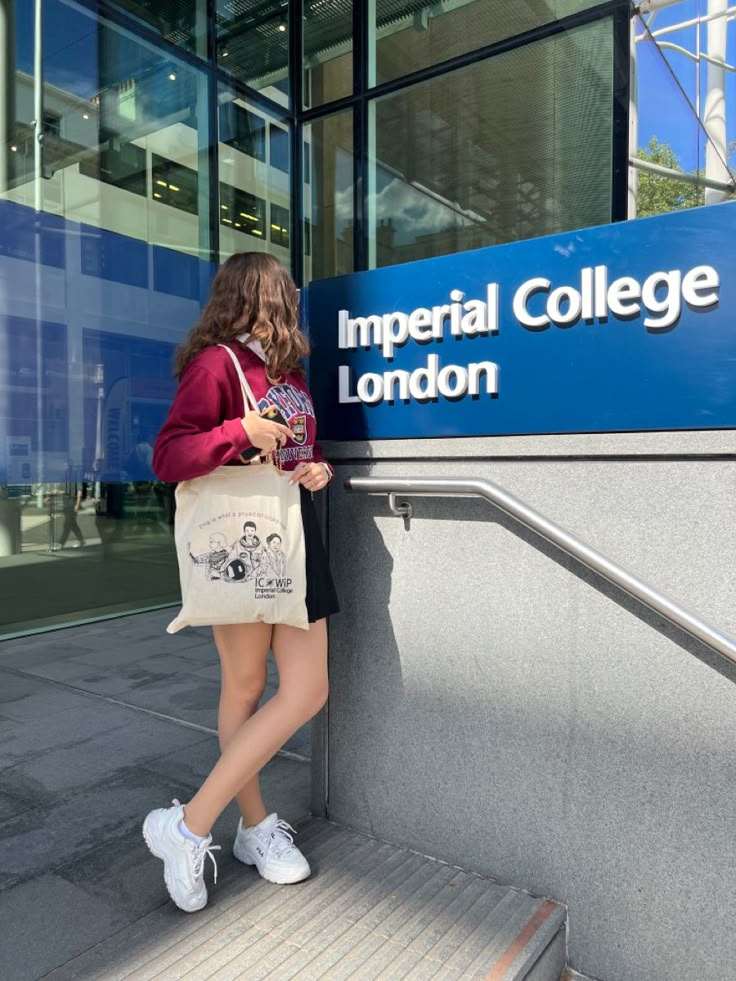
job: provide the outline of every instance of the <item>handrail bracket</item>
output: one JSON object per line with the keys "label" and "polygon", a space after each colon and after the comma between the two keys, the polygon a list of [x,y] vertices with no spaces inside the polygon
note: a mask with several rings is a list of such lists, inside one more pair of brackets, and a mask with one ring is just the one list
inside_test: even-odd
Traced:
{"label": "handrail bracket", "polygon": [[388,492],[388,497],[389,509],[393,515],[403,518],[404,522],[405,530],[410,530],[410,522],[414,512],[413,505],[408,501],[397,501],[396,493]]}

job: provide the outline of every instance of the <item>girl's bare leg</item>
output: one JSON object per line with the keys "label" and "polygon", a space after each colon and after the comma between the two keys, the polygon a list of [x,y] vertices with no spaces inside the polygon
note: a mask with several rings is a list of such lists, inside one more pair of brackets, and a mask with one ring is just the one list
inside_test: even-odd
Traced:
{"label": "girl's bare leg", "polygon": [[327,638],[326,621],[322,620],[310,625],[309,631],[282,625],[273,627],[271,645],[279,671],[279,688],[275,696],[243,723],[225,747],[219,760],[202,786],[185,808],[186,826],[197,835],[207,835],[227,804],[249,784],[260,770],[293,733],[314,716],[325,703],[328,692],[327,667]]}
{"label": "girl's bare leg", "polygon": [[[218,731],[221,751],[225,750],[244,723],[255,713],[265,688],[267,677],[267,658],[271,643],[272,626],[267,624],[244,624],[213,627],[213,633],[221,664],[221,689],[218,718]],[[244,825],[249,826],[257,824],[268,816],[261,795],[257,772],[240,790],[237,797]]]}

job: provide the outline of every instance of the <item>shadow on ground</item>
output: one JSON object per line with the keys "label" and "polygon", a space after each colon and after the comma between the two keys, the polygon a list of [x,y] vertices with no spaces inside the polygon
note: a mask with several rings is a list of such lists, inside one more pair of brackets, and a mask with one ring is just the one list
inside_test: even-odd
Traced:
{"label": "shadow on ground", "polygon": [[[172,611],[161,611],[0,643],[0,920],[3,937],[2,976],[13,981],[34,981],[162,906],[169,906],[159,863],[150,858],[140,834],[141,819],[150,808],[189,798],[217,758],[216,720],[219,674],[216,654],[208,631],[188,631],[173,638],[163,631]],[[279,755],[262,772],[265,804],[292,823],[309,813],[309,727],[303,727],[285,747],[294,757]],[[222,883],[253,875],[231,857],[230,845],[238,815],[231,805],[215,827],[214,838],[224,848],[218,856]],[[176,927],[179,914],[173,907],[161,920],[161,930]],[[274,692],[278,680],[271,663],[266,698]]]}

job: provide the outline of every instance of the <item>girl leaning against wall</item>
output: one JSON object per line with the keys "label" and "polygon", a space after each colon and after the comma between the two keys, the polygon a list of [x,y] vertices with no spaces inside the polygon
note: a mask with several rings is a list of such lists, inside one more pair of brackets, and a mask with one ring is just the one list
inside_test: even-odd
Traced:
{"label": "girl leaning against wall", "polygon": [[[187,803],[151,811],[144,821],[144,836],[152,853],[163,861],[166,886],[177,907],[192,913],[208,903],[203,868],[208,854],[214,863],[211,827],[234,797],[242,813],[234,841],[234,855],[273,883],[293,883],[310,876],[309,862],[293,842],[293,828],[265,807],[259,785],[259,772],[286,740],[322,708],[328,693],[326,619],[339,608],[311,496],[325,487],[334,475],[316,443],[316,418],[301,366],[309,347],[299,327],[297,289],[285,268],[275,258],[259,253],[240,253],[227,260],[217,274],[201,318],[177,353],[176,368],[180,383],[172,407],[154,446],[153,470],[165,482],[193,481],[223,467],[240,467],[252,457],[276,456],[289,481],[299,485],[306,577],[306,629],[284,623],[249,622],[220,624],[212,628],[222,670],[218,725],[221,755],[203,784]],[[282,537],[261,535],[256,528],[239,526],[235,543],[215,531],[203,555],[192,555],[193,562],[205,564],[202,581],[231,577],[272,576],[283,571]],[[261,708],[257,708],[266,685],[268,652],[272,649],[280,677],[278,691]],[[244,389],[248,387],[260,411],[244,406]],[[241,384],[232,354],[246,379]]]}

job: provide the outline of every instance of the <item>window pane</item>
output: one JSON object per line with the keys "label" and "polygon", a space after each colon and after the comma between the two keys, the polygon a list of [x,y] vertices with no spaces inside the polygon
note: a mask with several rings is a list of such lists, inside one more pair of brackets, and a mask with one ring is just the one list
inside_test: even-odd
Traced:
{"label": "window pane", "polygon": [[310,174],[312,183],[304,187],[305,228],[304,233],[305,250],[304,269],[305,281],[347,273],[353,270],[354,209],[353,204],[353,119],[351,112],[343,112],[320,120],[305,127],[305,136],[311,159]]}
{"label": "window pane", "polygon": [[271,237],[273,242],[279,244],[285,248],[289,248],[289,226],[290,218],[288,210],[276,204],[271,204]]}
{"label": "window pane", "polygon": [[152,196],[154,200],[194,215],[198,214],[198,192],[197,171],[175,163],[156,154],[152,154]]}
{"label": "window pane", "polygon": [[219,66],[252,88],[259,90],[279,104],[286,106],[289,100],[289,72],[288,63],[289,43],[288,20],[288,0],[216,0],[217,57]]}
{"label": "window pane", "polygon": [[207,76],[70,1],[45,0],[42,6],[44,58],[42,171],[36,175],[34,161],[34,3],[16,3],[17,55],[0,61],[0,85],[15,98],[8,143],[0,142],[0,368],[0,594],[0,633],[177,601],[179,590],[173,538],[173,487],[156,479],[151,468],[152,447],[177,387],[171,371],[173,351],[198,316],[212,277],[207,130]]}
{"label": "window pane", "polygon": [[303,40],[304,100],[305,107],[318,106],[351,94],[353,90],[353,4],[344,0],[328,3],[306,2],[304,6]]}
{"label": "window pane", "polygon": [[[266,251],[277,257],[291,269],[291,257],[289,247],[290,198],[290,136],[287,124],[275,121],[261,109],[242,100],[225,86],[220,91],[220,255],[222,260],[239,251]],[[223,131],[223,120],[248,119],[248,133],[258,135],[258,139],[226,141],[229,130]],[[273,219],[275,207],[279,216],[278,223]],[[266,136],[268,132],[268,158],[266,152]]]}
{"label": "window pane", "polygon": [[110,147],[101,150],[97,156],[80,160],[80,174],[93,179],[145,197],[147,193],[147,157],[145,149],[133,143],[129,143],[117,149]]}
{"label": "window pane", "polygon": [[380,266],[491,245],[611,221],[613,64],[612,27],[609,19],[510,52],[377,101],[373,106],[371,176],[375,193],[370,196],[371,264]]}
{"label": "window pane", "polygon": [[[265,214],[266,202],[255,195],[221,182],[220,187],[221,219],[222,225],[243,235],[250,235],[261,241],[266,241]],[[253,250],[253,245],[244,246],[244,249]]]}
{"label": "window pane", "polygon": [[602,0],[531,0],[527,2],[508,2],[504,0],[466,0],[460,3],[419,4],[411,0],[375,0],[375,78],[370,80],[372,84],[388,81],[526,31],[596,5]]}
{"label": "window pane", "polygon": [[269,126],[270,142],[270,162],[271,166],[288,174],[290,169],[289,150],[289,134],[286,128],[273,124]]}
{"label": "window pane", "polygon": [[157,32],[165,39],[203,57],[206,57],[206,0],[114,0],[112,5],[123,10],[149,29]]}
{"label": "window pane", "polygon": [[249,110],[233,101],[229,101],[220,105],[219,112],[219,138],[221,143],[234,148],[256,160],[265,161],[266,157],[265,141],[266,123],[263,117]]}
{"label": "window pane", "polygon": [[33,3],[17,6],[18,62],[13,77],[16,107],[12,158],[13,178],[5,199],[24,206],[34,206],[37,196],[43,210],[102,230],[209,258],[210,239],[207,128],[207,75],[192,68],[65,0],[48,0],[44,5],[44,145],[42,178],[37,181],[34,171],[33,100]]}

